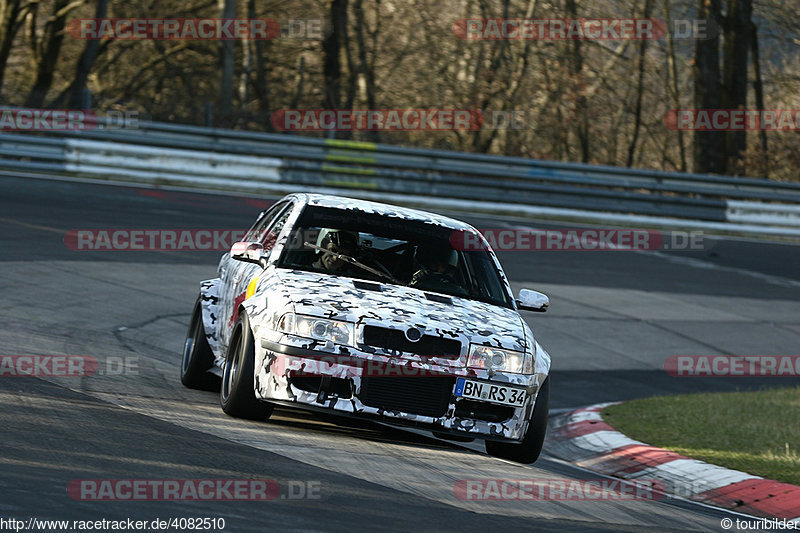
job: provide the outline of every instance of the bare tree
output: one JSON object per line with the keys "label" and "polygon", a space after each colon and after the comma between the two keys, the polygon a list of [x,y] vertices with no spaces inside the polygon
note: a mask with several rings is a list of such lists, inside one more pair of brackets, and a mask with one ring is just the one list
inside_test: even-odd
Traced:
{"label": "bare tree", "polygon": [[[575,110],[575,131],[578,141],[581,162],[588,163],[590,159],[590,141],[591,137],[589,125],[588,100],[585,93],[583,45],[581,40],[576,39],[567,43],[571,49],[568,60],[568,66],[573,92],[571,96],[574,100]],[[578,19],[577,0],[565,0],[565,9],[570,18]]]}
{"label": "bare tree", "polygon": [[[657,169],[760,173],[773,179],[797,180],[791,169],[800,163],[800,134],[779,132],[740,136],[723,133],[674,131],[662,124],[665,109],[688,107],[718,109],[724,106],[792,108],[800,96],[800,15],[795,0],[623,0],[592,2],[577,0],[461,0],[455,3],[432,0],[292,0],[245,0],[239,4],[243,15],[291,21],[327,20],[325,35],[310,38],[290,32],[270,41],[251,39],[233,45],[213,40],[125,40],[78,41],[64,37],[58,23],[78,17],[215,18],[237,1],[229,0],[0,0],[0,80],[3,96],[15,94],[47,106],[82,106],[90,89],[97,111],[118,107],[135,108],[155,120],[203,124],[205,103],[216,102],[220,122],[241,129],[269,130],[269,110],[285,108],[446,108],[483,110],[487,124],[480,130],[341,132],[339,136],[401,144]],[[691,41],[668,32],[664,39],[648,41],[461,38],[447,26],[458,19],[535,18],[543,19],[639,17],[661,10],[665,21],[708,18],[728,33]],[[508,119],[524,117],[523,128]],[[748,21],[758,20],[758,32]],[[303,132],[320,136],[327,132]]]}
{"label": "bare tree", "polygon": [[26,107],[41,107],[53,83],[56,68],[64,38],[64,30],[67,18],[73,10],[81,6],[85,0],[78,0],[70,3],[70,0],[54,0],[52,11],[44,26],[41,38],[37,39],[36,16],[37,11],[34,10],[31,19],[31,48],[33,53],[34,67],[36,74],[35,82],[29,93],[25,103]]}
{"label": "bare tree", "polygon": [[15,36],[23,24],[23,19],[27,12],[34,8],[37,3],[33,1],[23,3],[22,0],[0,0],[0,89],[2,89],[4,80],[5,71]]}
{"label": "bare tree", "polygon": [[[722,85],[719,68],[719,37],[715,34],[708,38],[696,40],[693,70],[695,107],[699,109],[719,109]],[[694,171],[702,173],[724,173],[725,168],[724,155],[724,132],[714,132],[696,131],[694,139]],[[698,18],[708,20],[720,27],[722,18],[720,0],[698,0]]]}
{"label": "bare tree", "polygon": [[[756,109],[765,109],[763,86],[757,30],[756,24],[751,24],[750,40],[751,52],[753,60],[753,65],[754,75],[753,86],[755,95]],[[762,129],[759,133],[760,147],[761,151],[760,158],[760,174],[766,178],[769,174],[769,164],[768,149],[767,132]]]}
{"label": "bare tree", "polygon": [[[667,72],[669,93],[673,109],[677,110],[681,108],[679,93],[679,75],[677,66],[675,45],[673,36],[671,31],[666,31],[667,49]],[[684,132],[680,129],[676,129],[676,134],[678,141],[680,164],[679,169],[682,173],[687,171],[687,160],[685,150]],[[663,0],[663,6],[664,20],[669,28],[672,23],[672,19],[670,5],[670,0]]]}
{"label": "bare tree", "polygon": [[[248,42],[250,66],[254,72],[252,75],[248,69],[249,79],[249,83],[253,90],[254,95],[258,102],[258,106],[259,110],[263,116],[262,124],[266,127],[270,127],[270,123],[267,115],[270,110],[270,96],[269,87],[267,79],[267,51],[271,46],[272,41],[266,41],[259,39],[255,39]],[[257,18],[256,9],[256,0],[248,0],[247,8],[248,12],[248,18],[253,19]]]}
{"label": "bare tree", "polygon": [[[220,60],[221,70],[220,93],[220,105],[221,125],[228,128],[232,123],[233,90],[234,64],[234,41],[230,40],[222,40],[220,46]],[[223,19],[230,19],[235,18],[237,10],[236,4],[236,0],[219,0],[219,6],[221,13]]]}
{"label": "bare tree", "polygon": [[[722,109],[744,109],[747,104],[748,53],[752,40],[752,0],[729,0],[724,27],[724,48]],[[746,131],[742,130],[726,132],[725,139],[725,162],[724,169],[737,175],[743,171],[739,166],[742,152],[746,149]]]}
{"label": "bare tree", "polygon": [[[374,61],[369,60],[366,39],[366,34],[369,34],[371,47],[374,53],[379,31],[380,14],[376,16],[376,29],[370,30],[365,17],[362,0],[355,0],[353,5],[355,18],[355,31],[358,54],[358,69],[351,67],[351,93],[348,97],[349,104],[352,108],[353,101],[359,78],[363,77],[365,89],[367,109],[377,109],[377,104],[376,94],[377,90],[374,67]],[[369,134],[371,142],[380,142],[379,132],[374,131]],[[380,7],[380,0],[375,5]]]}
{"label": "bare tree", "polygon": [[337,109],[341,104],[342,69],[341,62],[341,55],[342,47],[347,45],[346,37],[348,0],[331,0],[329,7],[331,30],[322,43],[323,57],[324,64],[323,68],[325,87],[325,96],[324,107],[330,109]]}
{"label": "bare tree", "polygon": [[[629,145],[626,166],[630,168],[633,164],[642,120],[642,103],[644,95],[645,69],[645,62],[649,39],[641,39],[639,46],[639,58],[637,82],[636,101],[634,115],[634,126],[632,138]],[[652,4],[652,0],[645,0],[643,18],[649,18]]]}
{"label": "bare tree", "polygon": [[[86,45],[77,63],[76,68],[75,77],[68,90],[70,95],[68,105],[71,109],[76,109],[89,106],[90,104],[87,94],[87,83],[88,77],[97,58],[101,50],[101,44],[99,40],[88,40]],[[99,19],[107,17],[108,5],[108,0],[96,0],[95,18]]]}

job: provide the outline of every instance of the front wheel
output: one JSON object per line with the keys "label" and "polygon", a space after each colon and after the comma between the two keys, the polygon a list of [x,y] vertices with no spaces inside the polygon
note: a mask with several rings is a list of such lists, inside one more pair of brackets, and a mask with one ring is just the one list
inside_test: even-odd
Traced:
{"label": "front wheel", "polygon": [[529,425],[524,438],[521,443],[510,443],[485,440],[485,447],[488,454],[493,456],[527,464],[534,463],[540,455],[543,445],[546,431],[549,412],[549,376],[542,385],[537,397]]}
{"label": "front wheel", "polygon": [[259,400],[255,397],[254,377],[254,365],[255,353],[254,340],[248,317],[245,313],[240,313],[239,317],[235,326],[225,361],[220,396],[221,407],[225,413],[233,417],[257,420],[266,420],[271,416],[274,406]]}

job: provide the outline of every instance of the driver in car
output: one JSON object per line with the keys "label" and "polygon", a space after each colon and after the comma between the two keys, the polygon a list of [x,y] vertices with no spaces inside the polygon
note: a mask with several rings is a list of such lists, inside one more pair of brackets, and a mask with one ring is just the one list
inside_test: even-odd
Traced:
{"label": "driver in car", "polygon": [[351,276],[361,271],[333,254],[336,253],[354,257],[359,248],[359,239],[357,234],[353,232],[341,230],[321,230],[317,240],[317,246],[328,250],[333,253],[318,252],[317,259],[312,265],[313,269],[323,272],[348,276]]}
{"label": "driver in car", "polygon": [[419,268],[412,276],[409,286],[423,290],[456,294],[464,292],[463,286],[458,282],[456,268],[450,264],[455,251],[445,246],[438,247],[426,246],[421,246],[416,249],[415,258]]}

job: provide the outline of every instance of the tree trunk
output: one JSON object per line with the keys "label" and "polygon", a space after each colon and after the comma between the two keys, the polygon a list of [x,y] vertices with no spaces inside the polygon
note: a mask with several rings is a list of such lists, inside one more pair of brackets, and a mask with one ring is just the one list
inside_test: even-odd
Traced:
{"label": "tree trunk", "polygon": [[4,78],[5,70],[15,36],[17,32],[22,25],[22,13],[21,0],[6,0],[0,2],[0,89],[2,89]]}
{"label": "tree trunk", "polygon": [[[271,123],[269,119],[270,105],[269,90],[267,76],[266,54],[272,42],[259,39],[253,40],[254,56],[253,67],[256,74],[251,79],[254,94],[258,101],[258,106],[259,110],[262,114],[262,122],[265,128],[272,129]],[[255,4],[256,0],[248,0],[248,16],[251,20],[257,18]]]}
{"label": "tree trunk", "polygon": [[[721,82],[719,67],[719,38],[716,34],[708,39],[697,39],[695,45],[695,55],[693,69],[695,109],[720,109]],[[696,131],[694,137],[694,171],[700,173],[725,173],[724,145],[724,132],[714,132]],[[720,26],[721,18],[720,0],[698,0],[698,19],[709,19],[712,25]]]}
{"label": "tree trunk", "polygon": [[[590,140],[588,108],[588,100],[585,93],[585,83],[583,69],[582,42],[577,39],[572,41],[567,45],[571,50],[568,66],[574,93],[573,96],[575,104],[575,129],[580,149],[580,161],[587,164],[590,159]],[[578,19],[576,0],[565,0],[565,7],[569,18]]]}
{"label": "tree trunk", "polygon": [[[753,83],[755,96],[756,108],[760,110],[765,109],[760,61],[759,49],[756,24],[751,25],[750,39],[751,51],[754,70],[754,79]],[[770,173],[769,159],[767,155],[768,151],[767,132],[762,129],[759,133],[761,148],[761,166],[760,173],[762,177],[768,178]]]}
{"label": "tree trunk", "polygon": [[347,8],[348,0],[330,0],[330,19],[332,30],[323,41],[322,45],[324,57],[323,71],[325,84],[325,98],[324,107],[328,109],[338,109],[340,105],[342,72],[341,63],[341,49],[346,31],[347,19]]}
{"label": "tree trunk", "polygon": [[70,10],[66,9],[70,0],[55,0],[51,17],[46,23],[40,46],[37,47],[40,53],[36,54],[36,78],[33,86],[26,99],[25,106],[35,108],[42,107],[45,98],[52,85],[56,66],[58,61],[64,36],[65,21]]}
{"label": "tree trunk", "polygon": [[[644,90],[645,62],[648,43],[648,39],[641,39],[639,46],[639,58],[636,103],[634,115],[634,127],[633,136],[629,146],[626,166],[630,168],[633,164],[641,125],[642,103]],[[643,18],[647,19],[650,17],[651,5],[651,0],[645,0],[644,12]]]}
{"label": "tree trunk", "polygon": [[[77,64],[75,77],[71,85],[68,107],[72,109],[78,109],[86,107],[87,99],[85,93],[87,80],[93,66],[99,54],[100,48],[100,40],[89,40],[86,44]],[[95,18],[107,18],[108,0],[96,0]]]}
{"label": "tree trunk", "polygon": [[[232,111],[233,106],[234,64],[234,40],[222,40],[220,46],[221,79],[220,88],[220,122],[222,127],[231,127],[233,122]],[[219,7],[221,11],[222,18],[228,19],[235,18],[236,14],[236,0],[219,0]]]}
{"label": "tree trunk", "polygon": [[[356,39],[358,47],[358,68],[356,72],[351,72],[353,92],[356,86],[356,82],[359,75],[363,75],[365,83],[367,105],[368,109],[376,109],[377,105],[376,96],[376,85],[374,69],[374,65],[370,64],[367,57],[367,49],[365,35],[367,28],[362,5],[362,0],[355,0],[354,5],[354,11],[356,22]],[[369,133],[369,137],[372,142],[380,142],[380,137],[379,132],[373,131]]]}
{"label": "tree trunk", "polygon": [[[666,35],[668,51],[667,57],[668,65],[668,71],[669,89],[672,105],[675,110],[680,109],[681,105],[679,95],[679,83],[674,40],[671,32],[667,31]],[[680,162],[679,170],[682,172],[687,172],[687,163],[683,130],[677,128],[676,132],[678,139]],[[664,17],[668,27],[671,25],[670,0],[664,0],[663,7]]]}
{"label": "tree trunk", "polygon": [[[723,91],[721,104],[723,109],[746,109],[747,101],[748,52],[751,44],[752,22],[752,0],[729,0],[724,35]],[[746,150],[746,130],[725,132],[725,146],[726,170],[735,174],[742,174],[744,169],[740,168],[742,152]]]}

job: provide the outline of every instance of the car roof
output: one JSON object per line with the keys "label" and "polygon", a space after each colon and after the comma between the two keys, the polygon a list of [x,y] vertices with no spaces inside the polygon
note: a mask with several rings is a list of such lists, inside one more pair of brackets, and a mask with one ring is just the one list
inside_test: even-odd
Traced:
{"label": "car roof", "polygon": [[372,213],[386,216],[418,221],[434,224],[452,229],[465,230],[475,229],[468,224],[459,220],[424,211],[371,201],[338,196],[313,193],[296,193],[288,196],[297,198],[308,205],[348,210],[355,210],[367,213]]}

